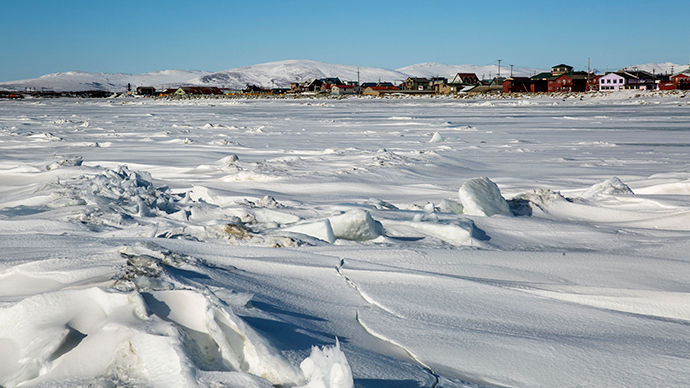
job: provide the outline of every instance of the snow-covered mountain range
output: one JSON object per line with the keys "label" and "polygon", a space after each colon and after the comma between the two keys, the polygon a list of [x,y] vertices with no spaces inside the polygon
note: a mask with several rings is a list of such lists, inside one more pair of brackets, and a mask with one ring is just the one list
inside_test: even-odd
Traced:
{"label": "snow-covered mountain range", "polygon": [[[15,90],[43,90],[66,91],[97,90],[120,91],[125,90],[128,83],[134,86],[153,86],[159,89],[175,86],[188,85],[200,85],[233,88],[245,88],[248,84],[266,87],[289,87],[291,82],[302,81],[316,78],[337,77],[343,80],[367,82],[386,81],[399,83],[411,76],[426,77],[438,76],[451,77],[458,72],[473,72],[480,76],[489,77],[497,73],[497,66],[453,65],[434,63],[422,63],[393,70],[384,68],[337,64],[333,64],[310,60],[286,60],[259,64],[216,72],[173,70],[139,74],[70,72],[48,74],[38,78],[5,82],[0,82],[0,89]],[[514,75],[531,75],[544,70],[529,68],[513,68]],[[509,74],[507,67],[501,74]]]}
{"label": "snow-covered mountain range", "polygon": [[[129,83],[133,87],[142,86],[153,86],[159,89],[176,86],[193,85],[215,86],[230,88],[243,88],[250,84],[265,87],[289,87],[291,82],[308,80],[315,78],[338,77],[344,80],[367,82],[380,81],[400,82],[410,76],[425,77],[441,76],[451,78],[455,73],[462,72],[474,73],[481,78],[490,78],[498,73],[498,65],[451,65],[436,63],[422,63],[400,68],[394,70],[374,67],[360,67],[353,65],[333,64],[310,60],[285,60],[259,64],[216,72],[176,70],[167,70],[138,74],[110,73],[94,73],[73,71],[49,74],[34,79],[0,82],[0,89],[11,90],[40,90],[71,91],[94,90],[123,91]],[[665,62],[653,64],[634,65],[629,67],[661,73],[670,72],[672,68],[677,72],[688,66]],[[512,74],[516,76],[529,76],[546,70],[537,68],[513,67]],[[511,69],[507,66],[501,66],[501,75],[509,75]]]}

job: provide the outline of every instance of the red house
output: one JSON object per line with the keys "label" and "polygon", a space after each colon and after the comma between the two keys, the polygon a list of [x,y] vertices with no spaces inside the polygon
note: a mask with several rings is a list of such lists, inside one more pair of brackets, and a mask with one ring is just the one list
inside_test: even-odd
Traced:
{"label": "red house", "polygon": [[585,92],[587,89],[587,79],[586,75],[569,73],[571,74],[564,74],[548,81],[548,92],[552,93],[555,92]]}
{"label": "red house", "polygon": [[689,90],[690,88],[690,74],[688,73],[681,73],[671,77],[671,80],[676,87],[676,89],[683,90]]}
{"label": "red house", "polygon": [[503,87],[502,92],[505,93],[524,93],[547,92],[547,82],[544,80],[531,79],[527,77],[509,77],[504,80],[502,86]]}

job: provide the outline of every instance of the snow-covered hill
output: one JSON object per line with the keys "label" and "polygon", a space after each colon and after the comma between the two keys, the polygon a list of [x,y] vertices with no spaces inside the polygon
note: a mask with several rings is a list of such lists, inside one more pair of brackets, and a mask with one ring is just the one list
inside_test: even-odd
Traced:
{"label": "snow-covered hill", "polygon": [[[496,76],[498,72],[498,65],[452,65],[436,63],[421,63],[405,67],[399,68],[396,71],[421,77],[435,77],[437,76],[450,78],[457,73],[475,73],[480,79],[485,78],[490,78]],[[513,76],[531,76],[547,70],[537,68],[513,67]],[[509,65],[501,65],[501,76],[510,76],[510,69]]]}
{"label": "snow-covered hill", "polygon": [[686,64],[677,64],[669,62],[665,62],[661,63],[653,63],[641,64],[633,65],[625,67],[626,70],[641,70],[651,72],[658,74],[677,74],[683,71],[688,69],[690,65]]}
{"label": "snow-covered hill", "polygon": [[359,71],[359,81],[364,82],[373,82],[378,80],[396,82],[401,82],[409,76],[407,73],[383,68],[369,67],[360,67],[352,65],[333,64],[310,60],[284,60],[231,69],[198,77],[190,82],[197,84],[235,88],[244,87],[248,84],[258,85],[266,87],[289,87],[291,82],[307,80],[317,78],[338,77],[342,80],[354,81],[358,79],[357,71]]}
{"label": "snow-covered hill", "polygon": [[158,88],[186,84],[188,80],[208,74],[210,72],[200,71],[168,70],[138,74],[112,73],[95,73],[75,71],[48,74],[38,78],[5,82],[0,83],[0,89],[15,90],[40,90],[67,91],[99,90],[116,91],[126,90],[128,82],[134,88],[138,86],[154,86]]}

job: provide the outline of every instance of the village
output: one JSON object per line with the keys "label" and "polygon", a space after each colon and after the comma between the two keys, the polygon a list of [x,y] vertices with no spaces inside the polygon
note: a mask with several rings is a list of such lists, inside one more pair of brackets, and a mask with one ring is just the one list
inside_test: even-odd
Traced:
{"label": "village", "polygon": [[193,97],[282,97],[369,96],[377,97],[386,96],[458,96],[511,94],[612,92],[628,90],[657,90],[661,91],[690,90],[690,67],[678,73],[657,74],[641,70],[628,68],[603,74],[586,71],[575,71],[572,66],[565,64],[552,66],[551,71],[539,73],[530,77],[510,75],[506,77],[500,75],[500,67],[497,75],[489,79],[481,79],[474,73],[456,73],[451,79],[444,77],[410,77],[399,83],[385,81],[371,82],[348,81],[335,77],[315,79],[291,83],[289,88],[267,88],[255,85],[248,85],[242,89],[234,89],[212,86],[189,86],[185,85],[159,90],[151,86],[139,86],[134,89],[128,84],[126,92],[116,93],[101,90],[70,92],[38,91],[0,91],[0,98],[20,99],[26,95],[36,97],[67,97],[100,98],[122,95],[132,95],[148,97],[186,98]]}
{"label": "village", "polygon": [[410,77],[398,85],[391,82],[370,82],[344,81],[337,77],[317,79],[291,83],[290,88],[264,88],[254,85],[249,85],[243,90],[195,86],[183,86],[176,88],[171,88],[158,92],[153,87],[138,87],[135,93],[140,95],[166,97],[173,96],[215,95],[238,96],[284,96],[288,95],[299,96],[349,96],[353,95],[374,96],[397,95],[437,95],[535,93],[611,92],[626,90],[690,90],[690,67],[676,74],[654,74],[646,71],[625,69],[604,74],[596,74],[585,71],[574,71],[573,67],[566,64],[560,64],[552,67],[551,71],[537,74],[531,77],[503,77],[499,75],[489,80],[480,80],[475,73],[456,73],[452,79],[441,77]]}

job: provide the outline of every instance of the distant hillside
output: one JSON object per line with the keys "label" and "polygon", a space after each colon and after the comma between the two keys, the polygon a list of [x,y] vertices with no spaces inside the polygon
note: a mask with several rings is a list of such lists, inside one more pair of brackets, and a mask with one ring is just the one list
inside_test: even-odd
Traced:
{"label": "distant hillside", "polygon": [[210,73],[201,71],[167,70],[162,71],[139,74],[109,73],[94,73],[74,71],[69,72],[48,74],[38,78],[5,82],[0,83],[0,89],[13,90],[25,90],[29,89],[36,90],[69,91],[99,90],[112,91],[125,91],[128,83],[132,85],[133,90],[136,86],[154,86],[159,89],[168,86],[175,86],[186,83],[186,81]]}
{"label": "distant hillside", "polygon": [[353,65],[332,64],[310,60],[286,60],[284,61],[272,62],[231,69],[202,76],[190,81],[195,84],[233,88],[242,88],[249,84],[257,85],[265,87],[289,87],[291,82],[304,81],[316,78],[338,77],[342,80],[354,81],[358,79],[357,73],[359,68],[359,81],[364,82],[373,82],[378,80],[396,82],[401,82],[409,76],[408,74],[393,70],[371,67],[360,67]]}
{"label": "distant hillside", "polygon": [[[498,65],[487,65],[483,66],[477,65],[451,65],[436,63],[421,63],[405,67],[398,68],[397,71],[408,74],[414,75],[420,77],[433,77],[438,76],[450,78],[457,73],[475,73],[480,79],[485,78],[491,78],[496,76],[498,72]],[[513,76],[531,76],[547,70],[536,68],[513,67]],[[510,76],[510,69],[509,65],[501,65],[501,76]]]}
{"label": "distant hillside", "polygon": [[658,74],[676,74],[683,71],[688,69],[690,66],[687,64],[676,64],[669,62],[662,63],[653,63],[632,65],[624,68],[630,70],[641,70],[651,72]]}

